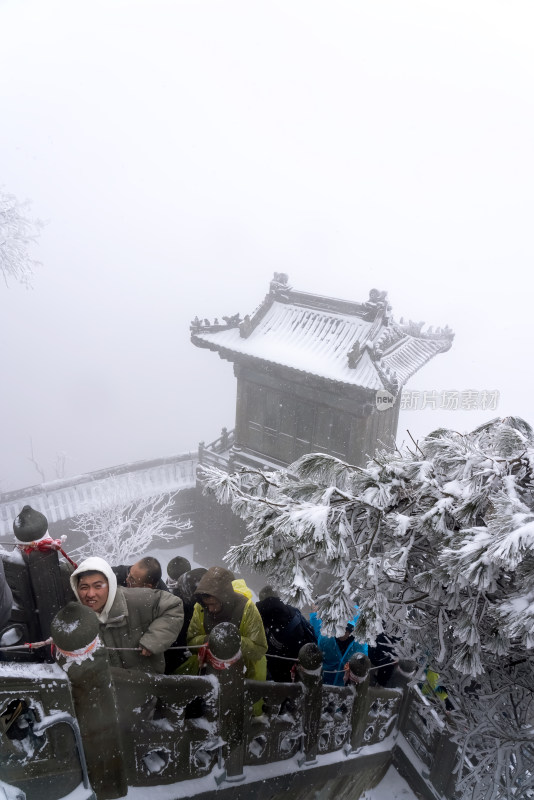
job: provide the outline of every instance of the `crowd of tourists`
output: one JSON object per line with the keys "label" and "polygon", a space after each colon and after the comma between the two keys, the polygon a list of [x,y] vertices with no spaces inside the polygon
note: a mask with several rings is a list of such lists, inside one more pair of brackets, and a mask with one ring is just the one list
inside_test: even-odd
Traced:
{"label": "crowd of tourists", "polygon": [[[79,602],[95,612],[100,622],[100,638],[109,651],[112,666],[171,674],[201,674],[210,633],[221,622],[231,622],[239,629],[241,640],[240,650],[247,678],[288,682],[292,680],[299,651],[304,644],[315,642],[323,653],[323,683],[343,686],[346,665],[354,653],[374,654],[372,650],[355,639],[354,632],[357,620],[357,608],[340,636],[327,636],[322,633],[322,624],[315,608],[307,617],[298,609],[284,602],[272,586],[266,586],[260,591],[258,601],[254,603],[253,594],[244,581],[222,566],[192,569],[189,560],[179,556],[169,561],[167,580],[163,580],[161,565],[155,558],[148,556],[131,565],[110,566],[103,558],[91,557],[82,562],[70,576],[72,591]],[[385,663],[393,660],[389,651]]]}
{"label": "crowd of tourists", "polygon": [[[298,609],[284,602],[275,588],[266,585],[260,592],[257,603],[244,580],[223,567],[193,568],[188,559],[178,556],[169,562],[165,581],[159,560],[148,555],[133,564],[111,566],[103,557],[88,557],[69,574],[64,574],[70,599],[92,610],[98,617],[100,639],[107,649],[112,666],[149,672],[199,675],[210,656],[208,641],[212,630],[221,623],[232,623],[240,633],[240,652],[248,679],[288,682],[293,679],[299,652],[304,644],[315,643],[323,653],[323,683],[343,686],[347,664],[355,653],[366,653],[379,668],[374,677],[386,680],[394,658],[387,642],[371,648],[355,639],[354,632],[358,615],[357,606],[353,616],[344,622],[343,634],[336,636],[324,635],[316,607],[306,616]],[[46,534],[48,522],[40,512],[25,506],[14,523],[14,531],[25,541],[36,540]],[[13,600],[0,558],[0,630],[9,622]]]}

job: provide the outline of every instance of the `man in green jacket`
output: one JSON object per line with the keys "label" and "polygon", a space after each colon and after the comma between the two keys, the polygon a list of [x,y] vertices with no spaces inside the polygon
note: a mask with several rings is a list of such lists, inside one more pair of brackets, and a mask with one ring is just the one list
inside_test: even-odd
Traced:
{"label": "man in green jacket", "polygon": [[92,557],[83,561],[71,575],[70,580],[74,594],[81,603],[95,612],[100,622],[100,638],[107,649],[111,665],[140,671],[163,673],[165,667],[164,652],[176,639],[183,624],[183,605],[181,599],[168,592],[145,588],[124,588],[117,585],[117,579],[110,565],[102,558]]}

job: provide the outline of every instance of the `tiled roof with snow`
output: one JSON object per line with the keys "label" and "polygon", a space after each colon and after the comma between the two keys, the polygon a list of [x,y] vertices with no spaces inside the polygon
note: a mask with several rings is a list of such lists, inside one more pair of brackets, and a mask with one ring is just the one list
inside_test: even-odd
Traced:
{"label": "tiled roof with snow", "polygon": [[[406,336],[389,352],[383,355],[381,360],[383,364],[397,375],[400,386],[404,385],[414,372],[426,363],[437,354],[444,351],[443,340],[431,340],[410,336]],[[419,365],[414,368],[417,363]]]}
{"label": "tiled roof with snow", "polygon": [[293,291],[285,284],[277,284],[251,318],[226,318],[226,326],[196,319],[192,324],[192,340],[194,344],[214,350],[229,360],[248,358],[300,371],[340,384],[374,390],[385,388],[395,391],[432,357],[450,347],[452,334],[449,330],[426,335],[421,333],[421,326],[399,325],[389,318],[389,307],[385,301],[385,293],[372,292],[371,297],[379,301],[357,304]]}

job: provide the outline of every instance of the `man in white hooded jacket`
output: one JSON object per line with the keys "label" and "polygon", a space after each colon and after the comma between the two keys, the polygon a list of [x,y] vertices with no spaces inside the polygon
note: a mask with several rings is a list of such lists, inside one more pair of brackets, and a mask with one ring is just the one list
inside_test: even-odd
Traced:
{"label": "man in white hooded jacket", "polygon": [[[70,580],[73,591],[79,601],[96,613],[100,623],[100,637],[104,645],[109,648],[108,653],[111,665],[140,671],[163,673],[165,667],[164,652],[176,639],[183,624],[183,605],[181,599],[168,592],[145,588],[124,588],[117,585],[117,579],[110,565],[102,558],[92,557],[83,561],[71,575]],[[122,650],[112,648],[140,648]]]}

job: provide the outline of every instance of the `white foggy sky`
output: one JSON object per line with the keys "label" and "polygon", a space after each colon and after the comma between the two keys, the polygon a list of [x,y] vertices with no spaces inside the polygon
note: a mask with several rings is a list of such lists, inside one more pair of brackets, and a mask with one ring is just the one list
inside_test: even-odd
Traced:
{"label": "white foggy sky", "polygon": [[0,289],[1,382],[0,411],[1,437],[0,492],[38,482],[40,478],[28,459],[32,437],[35,455],[51,480],[56,452],[67,453],[67,475],[193,449],[234,424],[235,382],[231,364],[189,344],[190,319],[251,312],[262,300],[274,271],[286,271],[294,288],[363,302],[372,287],[386,290],[395,315],[455,329],[454,347],[425,367],[408,384],[414,389],[499,389],[501,396],[498,412],[405,412],[400,417],[399,442],[407,427],[417,438],[441,424],[465,432],[494,415],[518,414],[532,423],[533,382],[530,366],[534,200],[534,59],[532,52],[534,9],[531,1],[382,0],[378,1],[154,0],[0,0],[0,184],[21,199],[31,198],[33,213],[48,222],[35,254],[42,262],[31,292],[16,284]]}

